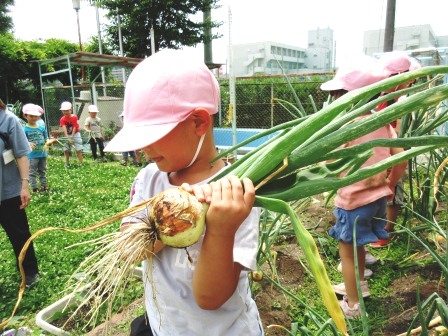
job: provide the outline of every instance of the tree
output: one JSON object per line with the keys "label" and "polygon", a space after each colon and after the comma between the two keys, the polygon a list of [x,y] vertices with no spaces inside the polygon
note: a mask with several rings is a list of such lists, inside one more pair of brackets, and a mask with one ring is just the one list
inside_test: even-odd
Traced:
{"label": "tree", "polygon": [[[223,23],[210,20],[202,21],[194,21],[193,16],[207,8],[217,8],[217,0],[186,0],[182,1],[166,0],[143,0],[136,2],[130,2],[126,0],[91,0],[93,4],[108,10],[107,17],[111,23],[107,25],[108,44],[118,54],[119,49],[118,14],[120,22],[124,54],[130,57],[144,58],[152,53],[150,32],[153,27],[155,34],[155,51],[165,48],[178,49],[182,46],[194,46],[205,41],[207,37],[205,30],[218,27]],[[211,38],[215,39],[221,36],[215,33]]]}
{"label": "tree", "polygon": [[9,11],[9,6],[13,6],[14,4],[14,0],[0,0],[0,35],[3,35],[7,33],[12,31],[13,27],[13,23],[12,18],[8,15]]}
{"label": "tree", "polygon": [[[40,102],[41,98],[40,89],[40,80],[37,60],[52,58],[78,51],[78,45],[64,40],[56,39],[29,41],[16,40],[12,34],[0,34],[0,61],[0,95],[8,102],[15,102],[16,100],[27,101]],[[69,85],[69,75],[65,72],[44,80],[53,81],[58,80],[65,85]],[[55,69],[44,66],[41,72],[48,72]]]}

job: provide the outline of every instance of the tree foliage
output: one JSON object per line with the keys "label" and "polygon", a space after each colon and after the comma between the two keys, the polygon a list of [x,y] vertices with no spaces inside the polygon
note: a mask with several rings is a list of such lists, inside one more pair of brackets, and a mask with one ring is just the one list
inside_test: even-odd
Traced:
{"label": "tree foliage", "polygon": [[[130,2],[126,0],[91,0],[93,4],[108,10],[107,18],[111,21],[106,27],[108,43],[118,55],[119,47],[119,25],[121,29],[123,51],[126,56],[143,58],[151,54],[151,26],[154,30],[155,40],[155,51],[165,48],[177,49],[183,46],[194,46],[210,39],[206,33],[207,29],[219,27],[222,23],[211,20],[203,21],[202,16],[195,21],[194,16],[208,8],[217,8],[217,0],[187,0],[183,1],[165,0],[143,0],[136,2]],[[221,36],[215,34],[210,37],[214,39]]]}
{"label": "tree foliage", "polygon": [[[14,38],[13,34],[1,34],[0,37],[0,61],[0,94],[7,102],[14,102],[20,98],[21,101],[32,101],[36,103],[40,101],[40,79],[38,65],[36,61],[56,57],[77,51],[79,47],[75,44],[61,39],[55,39],[28,41],[22,41]],[[44,80],[52,81],[57,80],[66,85],[70,82],[68,75],[62,73]],[[50,65],[42,67],[42,72],[46,72],[55,70]]]}
{"label": "tree foliage", "polygon": [[9,6],[13,6],[14,4],[14,0],[0,0],[0,35],[3,35],[9,32],[12,32],[13,27],[13,23],[12,18],[8,15],[9,11]]}

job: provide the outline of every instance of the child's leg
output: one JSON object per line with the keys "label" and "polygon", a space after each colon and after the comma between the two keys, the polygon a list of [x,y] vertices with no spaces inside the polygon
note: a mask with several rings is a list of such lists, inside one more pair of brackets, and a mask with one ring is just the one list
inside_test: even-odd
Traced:
{"label": "child's leg", "polygon": [[78,132],[74,134],[73,140],[75,149],[77,152],[78,163],[79,162],[81,165],[83,162],[83,156],[82,152],[83,148],[83,144],[81,136],[79,132]]}
{"label": "child's leg", "polygon": [[42,188],[46,187],[47,185],[46,175],[47,163],[46,157],[41,157],[43,158],[39,158],[38,165],[38,171],[40,184]]}
{"label": "child's leg", "polygon": [[[341,258],[342,264],[342,270],[344,281],[349,307],[353,307],[353,305],[359,302],[359,298],[357,290],[355,271],[355,266],[353,246],[352,244],[344,243],[343,241],[339,241],[339,253]],[[360,281],[364,281],[365,253],[364,246],[358,246],[357,249],[359,276]]]}
{"label": "child's leg", "polygon": [[65,161],[68,165],[70,158],[70,151],[68,150],[64,150],[65,160]]}
{"label": "child's leg", "polygon": [[83,163],[83,157],[82,150],[78,150],[80,151],[77,151],[77,156],[79,163]]}
{"label": "child's leg", "polygon": [[98,148],[99,146],[100,156],[103,158],[105,158],[104,147],[104,143],[102,138],[97,138]]}
{"label": "child's leg", "polygon": [[123,166],[126,166],[128,161],[129,152],[123,152],[122,154],[122,158],[123,158],[121,163],[119,163]]}
{"label": "child's leg", "polygon": [[29,180],[30,186],[33,191],[36,189],[37,189],[37,178],[36,180],[38,165],[38,159],[29,159]]}
{"label": "child's leg", "polygon": [[95,161],[97,158],[97,143],[95,138],[90,138],[89,141],[90,146],[93,158]]}

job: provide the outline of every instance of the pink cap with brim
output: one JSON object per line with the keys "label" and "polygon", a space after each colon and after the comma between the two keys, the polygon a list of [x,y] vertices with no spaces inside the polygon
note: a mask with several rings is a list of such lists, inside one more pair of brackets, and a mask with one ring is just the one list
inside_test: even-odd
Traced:
{"label": "pink cap with brim", "polygon": [[40,116],[41,116],[41,114],[38,109],[38,106],[34,104],[30,103],[26,104],[25,104],[22,109],[23,114],[27,115]]}
{"label": "pink cap with brim", "polygon": [[383,54],[379,59],[379,63],[383,65],[385,70],[389,76],[402,73],[410,69],[411,62],[411,58],[403,52],[399,52],[391,52]]}
{"label": "pink cap with brim", "polygon": [[328,91],[345,90],[350,91],[370,85],[379,81],[387,77],[385,73],[374,59],[365,58],[360,62],[355,62],[349,66],[340,67],[336,73],[333,79],[322,84],[320,88],[324,91]]}
{"label": "pink cap with brim", "polygon": [[167,49],[154,54],[137,65],[129,77],[125,88],[123,118],[124,126],[109,143],[104,151],[115,152],[123,152],[143,148],[159,140],[166,135],[189,116],[197,108],[204,108],[211,114],[217,113],[220,96],[219,84],[214,76],[203,62],[189,52],[178,50],[171,50]]}
{"label": "pink cap with brim", "polygon": [[44,114],[44,111],[42,107],[38,105],[36,105],[36,107],[39,113],[42,115]]}

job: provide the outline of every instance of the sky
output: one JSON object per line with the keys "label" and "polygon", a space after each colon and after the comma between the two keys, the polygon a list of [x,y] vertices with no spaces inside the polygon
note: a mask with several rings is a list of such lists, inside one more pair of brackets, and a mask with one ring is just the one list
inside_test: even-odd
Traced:
{"label": "sky", "polygon": [[[213,32],[224,35],[219,39],[213,41],[213,63],[227,63],[229,44],[238,44],[271,41],[306,48],[309,30],[329,28],[333,30],[336,47],[336,66],[349,61],[354,55],[362,53],[363,35],[364,31],[384,29],[386,17],[387,0],[220,0],[221,8],[212,11],[212,19],[223,22],[222,26]],[[78,43],[78,30],[76,13],[70,0],[15,0],[15,6],[10,7],[14,25],[16,38],[29,41],[38,39],[59,38]],[[448,27],[447,20],[448,0],[396,0],[396,8],[395,27],[402,27],[415,25],[430,24],[436,36],[448,35]],[[93,35],[98,35],[96,15],[96,10],[86,1],[82,1],[79,13],[81,39],[84,43]],[[104,11],[99,10],[100,24],[105,24]],[[202,45],[196,48],[198,53],[203,54]]]}

